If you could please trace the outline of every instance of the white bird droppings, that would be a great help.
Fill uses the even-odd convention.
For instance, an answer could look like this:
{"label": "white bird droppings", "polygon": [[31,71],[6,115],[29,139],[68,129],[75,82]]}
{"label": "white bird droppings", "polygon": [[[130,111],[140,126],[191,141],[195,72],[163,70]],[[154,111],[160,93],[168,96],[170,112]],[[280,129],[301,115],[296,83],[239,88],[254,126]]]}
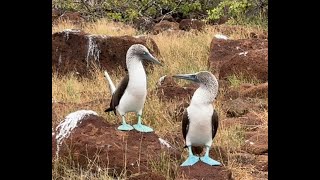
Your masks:
{"label": "white bird droppings", "polygon": [[165,140],[161,138],[159,138],[160,144],[163,145],[164,145],[168,148],[172,148],[172,146]]}
{"label": "white bird droppings", "polygon": [[93,57],[95,61],[99,61],[99,55],[101,51],[100,50],[98,47],[98,46],[94,40],[93,41],[93,37],[96,37],[92,35],[89,35],[88,38],[88,49],[86,58],[87,66],[88,68],[89,66],[89,57],[92,56],[93,56]]}
{"label": "white bird droppings", "polygon": [[73,129],[79,125],[86,116],[91,115],[98,115],[97,113],[91,110],[78,110],[80,111],[73,112],[67,115],[65,119],[61,122],[60,123],[56,128],[57,136],[56,134],[57,146],[57,150],[56,154],[58,154],[60,145],[61,145],[63,139],[68,137]]}
{"label": "white bird droppings", "polygon": [[249,51],[247,51],[239,53],[239,55],[243,55],[246,56],[248,52]]}
{"label": "white bird droppings", "polygon": [[220,39],[228,40],[228,37],[224,35],[220,34],[218,34],[214,35],[215,38]]}
{"label": "white bird droppings", "polygon": [[163,75],[165,76],[160,77],[158,81],[158,85],[160,86],[163,82],[165,78],[167,75]]}

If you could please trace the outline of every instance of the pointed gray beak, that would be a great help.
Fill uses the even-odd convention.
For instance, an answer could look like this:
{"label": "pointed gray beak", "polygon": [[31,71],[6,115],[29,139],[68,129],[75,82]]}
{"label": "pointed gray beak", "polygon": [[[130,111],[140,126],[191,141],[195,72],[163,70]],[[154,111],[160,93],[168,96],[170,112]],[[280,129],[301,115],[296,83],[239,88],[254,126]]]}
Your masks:
{"label": "pointed gray beak", "polygon": [[144,60],[145,59],[152,62],[153,63],[157,64],[158,65],[163,66],[152,54],[148,53],[147,52],[144,56]]}
{"label": "pointed gray beak", "polygon": [[180,79],[183,79],[195,82],[201,82],[196,78],[198,77],[194,74],[176,74],[178,75],[173,75],[172,77]]}

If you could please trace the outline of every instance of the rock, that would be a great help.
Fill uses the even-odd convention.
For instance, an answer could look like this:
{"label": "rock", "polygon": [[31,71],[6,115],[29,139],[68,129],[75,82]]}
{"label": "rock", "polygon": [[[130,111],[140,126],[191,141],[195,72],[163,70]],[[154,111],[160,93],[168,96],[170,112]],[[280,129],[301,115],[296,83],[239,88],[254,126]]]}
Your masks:
{"label": "rock", "polygon": [[190,99],[195,91],[199,86],[198,84],[194,83],[190,83],[184,87],[179,86],[171,76],[166,76],[162,81],[162,83],[158,86],[156,88],[154,92],[160,99],[164,101],[177,100],[181,100]]}
{"label": "rock", "polygon": [[165,31],[179,30],[179,24],[175,22],[170,22],[166,20],[164,20],[160,22],[155,25],[154,26],[152,30],[152,33],[155,35]]}
{"label": "rock", "polygon": [[[115,71],[119,67],[125,70],[126,64],[126,53],[130,46],[134,44],[142,44],[146,46],[155,57],[159,57],[160,54],[159,49],[153,39],[143,36],[118,36],[96,35],[88,34],[78,30],[63,30],[65,31],[54,33],[52,36],[52,71],[62,75],[71,72],[77,72],[81,76],[88,76],[91,70],[95,68],[106,70],[111,73]],[[153,64],[147,62],[143,62],[147,69],[147,71],[153,68]]]}
{"label": "rock", "polygon": [[60,124],[57,128],[58,151],[59,157],[80,165],[82,167],[86,167],[93,162],[99,165],[103,168],[109,168],[109,171],[115,176],[119,176],[123,170],[126,170],[126,175],[129,176],[136,173],[151,172],[147,163],[151,160],[156,159],[161,152],[161,148],[158,136],[154,133],[141,133],[134,130],[133,131],[125,132],[117,130],[117,125],[108,124],[102,117],[91,111],[78,111],[70,114]]}
{"label": "rock", "polygon": [[220,68],[219,73],[219,79],[227,79],[229,76],[242,74],[241,75],[245,77],[243,78],[252,79],[256,79],[262,81],[260,82],[264,82],[268,81],[268,50],[266,47],[265,49],[253,50],[245,51],[238,54],[235,54],[230,60],[223,63]]}
{"label": "rock", "polygon": [[268,133],[263,131],[258,131],[256,132],[252,132],[253,135],[249,135],[252,137],[247,137],[245,141],[245,143],[242,147],[242,149],[249,153],[257,155],[261,155],[265,153],[268,153]]}
{"label": "rock", "polygon": [[249,112],[249,106],[243,99],[239,98],[232,100],[228,100],[224,102],[222,102],[222,108],[226,113],[227,117],[239,117],[244,115]]}
{"label": "rock", "polygon": [[206,24],[202,21],[195,19],[183,19],[179,24],[179,29],[183,30],[188,31],[192,29],[199,30],[197,31],[202,31],[204,29],[205,25]]}
{"label": "rock", "polygon": [[252,172],[251,170],[251,175],[254,180],[266,180],[270,179],[268,177],[268,172],[261,171],[257,170],[253,170]]}
{"label": "rock", "polygon": [[180,160],[182,157],[182,153],[180,149],[182,149],[176,147],[168,141],[162,138],[159,138],[159,143],[160,141],[161,148],[166,155],[169,155],[169,157],[176,160]]}
{"label": "rock", "polygon": [[244,165],[251,165],[255,163],[255,155],[254,155],[247,153],[236,153],[231,155],[235,160],[238,163]]}
{"label": "rock", "polygon": [[228,40],[223,39],[213,38],[210,45],[210,52],[208,60],[208,67],[213,71],[217,71],[219,72],[221,66],[226,62],[227,62],[236,55],[239,56],[239,53],[243,53],[242,57],[246,51],[253,50],[263,49],[268,48],[268,42],[267,40],[255,39],[244,39],[234,40],[226,39]]}
{"label": "rock", "polygon": [[59,116],[65,115],[67,113],[74,111],[78,109],[98,109],[96,108],[102,105],[100,104],[105,104],[105,108],[106,107],[109,105],[110,99],[98,99],[94,100],[82,103],[73,103],[67,102],[69,103],[61,102],[53,102],[52,105],[52,122],[55,123],[59,121]]}
{"label": "rock", "polygon": [[228,128],[237,126],[241,126],[244,130],[249,131],[253,131],[257,130],[259,126],[260,126],[264,123],[266,123],[263,120],[254,113],[248,112],[250,113],[248,113],[242,117],[233,118],[229,118],[223,119],[220,121],[222,127],[223,126],[224,128]]}
{"label": "rock", "polygon": [[52,159],[54,159],[56,154],[55,153],[57,149],[56,150],[57,144],[57,142],[55,137],[56,137],[55,131],[52,127]]}
{"label": "rock", "polygon": [[183,179],[202,180],[213,180],[211,179],[218,180],[233,180],[232,176],[232,172],[224,167],[218,166],[210,166],[200,161],[198,162],[192,166],[186,167],[179,167],[180,177],[177,178],[179,179]]}
{"label": "rock", "polygon": [[242,84],[241,84],[239,88],[229,88],[224,95],[224,99],[226,100],[230,99],[245,98],[262,98],[260,99],[268,98],[268,82],[264,83],[263,83],[255,85],[246,83]]}
{"label": "rock", "polygon": [[137,175],[133,175],[128,178],[128,180],[166,180],[166,178],[162,175],[152,172],[148,172],[146,173],[142,173]]}
{"label": "rock", "polygon": [[255,168],[260,171],[268,171],[268,156],[266,155],[261,155],[257,156],[257,157],[255,161]]}
{"label": "rock", "polygon": [[135,28],[140,31],[147,31],[147,32],[151,31],[153,27],[155,24],[155,22],[151,19],[153,18],[144,17],[142,17],[134,21],[134,28]]}
{"label": "rock", "polygon": [[268,98],[268,82],[260,84],[259,84],[255,86],[253,86],[244,90],[241,92],[241,96],[246,97],[257,98],[255,97],[262,98]]}

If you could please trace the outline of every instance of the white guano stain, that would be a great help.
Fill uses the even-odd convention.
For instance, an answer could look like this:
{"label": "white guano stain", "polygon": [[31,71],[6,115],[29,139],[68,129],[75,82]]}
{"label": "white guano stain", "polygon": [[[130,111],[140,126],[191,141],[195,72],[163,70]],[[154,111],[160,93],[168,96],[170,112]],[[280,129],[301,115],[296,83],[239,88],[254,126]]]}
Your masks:
{"label": "white guano stain", "polygon": [[56,128],[56,137],[55,137],[57,141],[57,149],[56,153],[58,157],[59,148],[62,143],[63,139],[68,138],[72,130],[78,126],[86,116],[93,115],[98,115],[97,113],[91,110],[78,110],[80,111],[73,112],[67,115],[64,120],[60,122],[60,123]]}
{"label": "white guano stain", "polygon": [[172,146],[165,140],[161,138],[159,138],[160,144],[163,145],[164,145],[168,148],[172,148]]}

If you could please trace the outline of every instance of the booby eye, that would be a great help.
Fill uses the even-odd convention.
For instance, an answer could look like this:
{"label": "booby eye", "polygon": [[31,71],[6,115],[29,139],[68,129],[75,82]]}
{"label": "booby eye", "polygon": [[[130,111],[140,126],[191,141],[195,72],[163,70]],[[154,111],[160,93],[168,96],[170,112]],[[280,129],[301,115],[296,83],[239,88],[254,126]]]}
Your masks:
{"label": "booby eye", "polygon": [[144,55],[148,54],[144,51],[143,54]]}

